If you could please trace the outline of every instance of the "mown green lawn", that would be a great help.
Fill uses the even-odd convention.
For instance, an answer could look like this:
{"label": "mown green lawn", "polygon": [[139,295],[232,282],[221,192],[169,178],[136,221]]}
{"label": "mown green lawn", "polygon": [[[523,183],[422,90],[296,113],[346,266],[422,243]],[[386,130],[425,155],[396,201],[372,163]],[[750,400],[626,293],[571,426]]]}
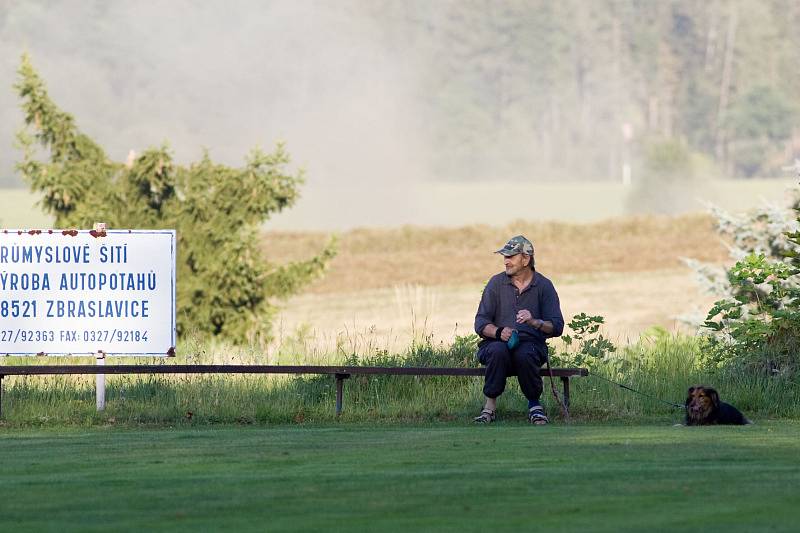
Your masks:
{"label": "mown green lawn", "polygon": [[0,428],[0,530],[6,531],[233,530],[394,530],[491,531],[511,530],[636,531],[796,531],[800,525],[800,421],[766,421],[754,426],[695,428],[660,426],[553,425],[541,428],[510,422],[484,428],[450,424],[423,426],[351,426],[205,427],[174,429],[123,429],[117,428],[32,430]]}

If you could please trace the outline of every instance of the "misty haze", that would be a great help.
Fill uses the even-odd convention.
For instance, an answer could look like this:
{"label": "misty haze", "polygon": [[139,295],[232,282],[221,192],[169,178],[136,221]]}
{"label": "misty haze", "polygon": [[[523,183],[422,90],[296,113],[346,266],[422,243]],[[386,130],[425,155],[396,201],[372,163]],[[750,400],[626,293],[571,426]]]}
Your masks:
{"label": "misty haze", "polygon": [[[492,3],[371,1],[175,2],[7,2],[0,6],[0,158],[0,185],[23,186],[13,166],[22,157],[12,144],[22,118],[12,86],[22,53],[28,52],[58,105],[75,116],[79,127],[103,146],[111,158],[124,162],[130,152],[168,143],[180,164],[198,160],[206,148],[214,160],[239,166],[253,147],[270,148],[284,140],[295,165],[307,171],[298,206],[273,218],[270,228],[343,229],[357,226],[494,224],[517,219],[590,221],[632,213],[675,213],[701,210],[708,199],[737,210],[781,195],[789,176],[780,170],[796,157],[800,143],[796,119],[800,50],[790,21],[799,19],[800,3],[746,1],[733,3],[655,2],[573,2]],[[660,174],[649,166],[648,149],[663,142],[678,142],[686,152],[688,165]],[[511,198],[515,201],[488,202],[492,198]],[[735,186],[721,179],[738,178]]]}

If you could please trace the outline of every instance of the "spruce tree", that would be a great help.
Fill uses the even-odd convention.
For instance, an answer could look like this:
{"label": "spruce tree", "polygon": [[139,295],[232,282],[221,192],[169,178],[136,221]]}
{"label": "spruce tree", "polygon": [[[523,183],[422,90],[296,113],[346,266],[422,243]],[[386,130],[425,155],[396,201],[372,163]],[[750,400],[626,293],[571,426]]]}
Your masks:
{"label": "spruce tree", "polygon": [[73,117],[58,108],[48,95],[45,85],[27,57],[23,56],[16,88],[22,101],[26,127],[17,135],[25,154],[17,167],[33,191],[42,195],[41,205],[46,212],[53,215],[58,228],[89,228],[96,221],[106,222],[109,228],[176,229],[178,242],[177,287],[178,333],[194,332],[219,336],[238,342],[270,338],[270,321],[276,309],[276,301],[296,293],[303,285],[322,272],[336,252],[333,240],[313,258],[280,266],[268,262],[262,255],[259,238],[260,226],[273,214],[292,206],[298,198],[303,173],[288,173],[289,155],[280,143],[271,154],[254,149],[242,167],[236,168],[214,163],[207,154],[198,162],[185,167],[175,163],[167,146],[147,149],[128,163],[112,161],[98,144],[79,130]]}

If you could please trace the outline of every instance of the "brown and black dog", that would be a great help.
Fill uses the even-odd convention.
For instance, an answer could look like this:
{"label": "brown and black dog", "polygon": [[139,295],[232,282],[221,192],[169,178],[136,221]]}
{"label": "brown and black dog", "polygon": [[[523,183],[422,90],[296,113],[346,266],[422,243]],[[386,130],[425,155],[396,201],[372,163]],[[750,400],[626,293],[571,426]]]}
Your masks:
{"label": "brown and black dog", "polygon": [[686,426],[701,425],[725,424],[732,425],[743,425],[751,423],[738,409],[727,403],[720,401],[719,395],[715,389],[704,386],[693,386],[688,389],[685,405],[686,411]]}

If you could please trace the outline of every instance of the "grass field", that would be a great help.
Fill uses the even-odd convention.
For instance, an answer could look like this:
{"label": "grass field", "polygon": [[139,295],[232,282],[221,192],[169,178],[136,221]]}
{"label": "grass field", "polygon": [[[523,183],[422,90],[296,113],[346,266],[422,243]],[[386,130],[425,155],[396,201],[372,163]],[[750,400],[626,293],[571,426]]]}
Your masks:
{"label": "grass field", "polygon": [[[407,225],[431,227],[457,227],[478,224],[501,226],[522,219],[538,222],[555,221],[578,223],[590,223],[647,212],[680,214],[703,211],[703,202],[710,201],[728,210],[739,211],[754,207],[763,200],[780,201],[786,189],[797,185],[793,179],[698,180],[689,187],[679,190],[653,191],[646,195],[636,195],[636,187],[626,187],[620,183],[571,181],[563,182],[521,181],[497,182],[421,182],[385,183],[380,187],[365,187],[361,184],[344,185],[340,183],[320,182],[309,176],[297,205],[273,217],[266,226],[282,231],[346,231],[367,227],[390,228]],[[0,227],[48,227],[52,220],[35,207],[35,197],[25,189],[0,188]],[[486,202],[487,198],[496,197],[501,190],[518,198],[548,199],[544,201]]]}
{"label": "grass field", "polygon": [[[678,214],[703,211],[703,202],[710,201],[726,209],[740,211],[758,205],[762,198],[772,201],[780,200],[786,188],[797,185],[792,178],[732,180],[697,180],[687,187],[675,188],[655,188],[642,195],[635,187],[626,187],[620,183],[567,181],[563,182],[532,181],[438,182],[414,182],[386,183],[379,187],[365,187],[362,183],[347,185],[317,181],[309,174],[309,182],[301,189],[301,198],[295,207],[274,217],[268,226],[284,231],[347,231],[361,227],[391,228],[404,225],[457,227],[479,223],[495,226],[504,225],[520,218],[536,222],[557,221],[579,223],[591,223],[607,219],[625,217],[635,213],[665,213]],[[513,196],[514,201],[486,201],[503,195]]]}
{"label": "grass field", "polygon": [[[690,531],[794,531],[799,520],[800,386],[789,378],[713,373],[702,364],[701,345],[694,336],[669,334],[681,330],[676,317],[693,309],[707,310],[713,296],[701,294],[679,258],[693,257],[721,265],[728,256],[706,214],[677,217],[636,217],[584,224],[520,221],[501,226],[413,227],[349,230],[340,236],[340,251],[326,277],[286,303],[275,324],[277,339],[269,346],[237,347],[201,339],[181,338],[177,358],[166,363],[339,364],[348,359],[361,364],[474,365],[474,347],[452,344],[469,331],[483,282],[502,267],[494,251],[511,235],[523,232],[535,240],[538,266],[557,284],[566,318],[580,312],[604,315],[609,334],[621,349],[593,370],[655,397],[680,403],[689,384],[713,384],[758,424],[749,427],[675,428],[681,412],[593,377],[572,380],[572,423],[563,420],[547,390],[542,398],[554,424],[538,429],[525,424],[525,401],[513,379],[499,403],[499,421],[494,427],[472,427],[470,420],[481,407],[480,378],[398,378],[358,376],[346,381],[343,416],[337,420],[333,411],[334,389],[331,377],[181,376],[109,376],[106,411],[95,412],[93,379],[85,377],[9,377],[3,380],[3,417],[0,421],[0,531],[268,530],[443,530]],[[267,258],[278,263],[311,256],[329,236],[318,232],[266,232],[262,244]],[[24,192],[18,198],[3,194],[0,217],[22,227],[47,225],[30,220]],[[5,364],[88,363],[54,358],[6,358]],[[129,363],[121,357],[107,364]]]}
{"label": "grass field", "polygon": [[0,478],[0,524],[4,531],[139,531],[143,530],[362,531],[440,530],[445,531],[559,530],[564,531],[795,531],[800,517],[800,424],[793,422],[765,422],[756,426],[703,428],[581,425],[539,427],[500,423],[492,427],[414,426],[231,427],[148,430],[101,429],[66,431],[4,431],[0,436],[3,472]]}

